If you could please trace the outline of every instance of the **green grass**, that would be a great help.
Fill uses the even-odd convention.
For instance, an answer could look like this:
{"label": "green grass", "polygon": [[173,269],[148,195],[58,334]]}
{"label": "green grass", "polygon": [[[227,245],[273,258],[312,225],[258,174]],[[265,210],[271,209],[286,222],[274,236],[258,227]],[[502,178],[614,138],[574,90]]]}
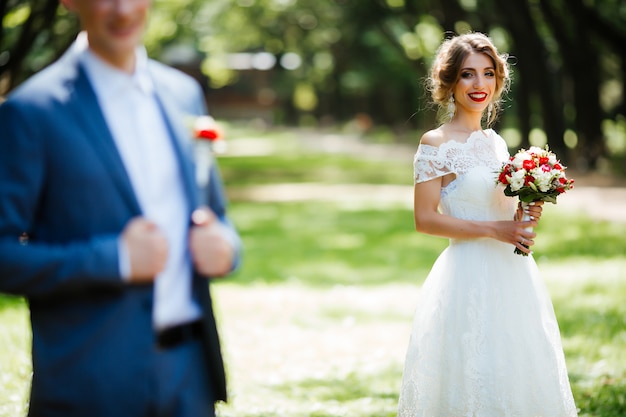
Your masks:
{"label": "green grass", "polygon": [[379,210],[373,209],[359,210],[339,207],[331,203],[314,202],[281,204],[241,203],[232,204],[231,214],[243,237],[246,255],[243,270],[233,279],[237,282],[258,282],[271,283],[292,282],[310,285],[375,285],[393,282],[416,282],[424,276],[433,260],[446,244],[446,240],[429,238],[414,233],[412,215],[407,209],[395,209]]}
{"label": "green grass", "polygon": [[219,159],[220,170],[230,186],[235,186],[284,182],[353,183],[384,184],[412,184],[412,171],[410,157],[405,163],[391,164],[387,161],[371,159],[357,159],[343,155],[330,154],[326,155],[320,155],[300,154],[296,153],[266,156],[230,157],[223,157]]}
{"label": "green grass", "polygon": [[[224,348],[235,393],[233,403],[219,408],[219,417],[394,417],[402,369],[401,355],[410,326],[413,299],[410,293],[417,290],[447,240],[415,233],[411,210],[405,207],[350,206],[328,202],[262,203],[231,201],[230,213],[244,240],[245,252],[243,267],[230,279],[216,282],[214,287],[224,339]],[[626,269],[626,223],[597,222],[585,216],[561,212],[558,206],[546,205],[534,253],[553,299],[562,334],[572,388],[581,417],[617,417],[626,415],[626,281],[623,274]],[[270,141],[279,151],[272,155],[220,158],[220,165],[227,185],[234,186],[291,182],[411,184],[410,154],[406,162],[304,152],[289,131],[271,135],[260,134],[260,140]],[[0,417],[24,417],[30,377],[28,311],[23,299],[0,295]],[[283,364],[282,375],[272,373]]]}
{"label": "green grass", "polygon": [[[390,282],[418,282],[423,279],[437,256],[447,244],[447,239],[428,236],[414,232],[412,212],[405,208],[364,208],[360,210],[328,202],[284,203],[266,203],[232,202],[231,214],[243,237],[246,255],[243,271],[234,278],[238,282],[262,282],[267,283],[296,282],[311,285],[383,285]],[[535,256],[540,263],[582,261],[590,263],[610,259],[623,259],[626,252],[626,224],[593,221],[588,218],[560,213],[556,207],[547,207],[537,231]]]}
{"label": "green grass", "polygon": [[547,257],[551,259],[581,258],[626,258],[626,223],[614,223],[606,221],[597,221],[585,216],[576,216],[561,214],[557,207],[547,204],[544,210],[544,215],[537,230],[538,233],[536,251],[539,256]]}
{"label": "green grass", "polygon": [[[610,260],[573,260],[542,268],[545,274],[552,274],[556,277],[550,287],[555,308],[558,317],[566,355],[569,365],[569,374],[577,404],[583,411],[581,415],[609,417],[626,415],[626,362],[624,355],[626,344],[626,284],[623,271],[626,270],[626,262],[623,258]],[[558,277],[559,268],[571,271],[569,277]]]}
{"label": "green grass", "polygon": [[26,305],[23,299],[4,295],[0,295],[0,417],[17,417],[25,415],[29,390],[29,383],[31,376],[30,347],[30,328],[28,322],[28,313]]}
{"label": "green grass", "polygon": [[[295,384],[291,383],[276,386],[276,392],[303,404],[317,405],[317,407],[309,407],[302,416],[321,417],[335,417],[339,415],[349,417],[395,417],[397,412],[397,392],[399,388],[399,376],[402,370],[398,367],[378,371],[374,373],[368,373],[355,371],[344,375],[338,375],[333,378],[310,378],[304,379]],[[333,410],[333,404],[336,409],[338,404],[342,405],[340,414]]]}

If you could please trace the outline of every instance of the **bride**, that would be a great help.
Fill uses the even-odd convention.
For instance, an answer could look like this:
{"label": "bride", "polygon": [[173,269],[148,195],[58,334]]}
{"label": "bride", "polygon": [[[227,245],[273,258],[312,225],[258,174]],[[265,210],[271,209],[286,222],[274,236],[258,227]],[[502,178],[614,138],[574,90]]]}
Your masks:
{"label": "bride", "polygon": [[436,261],[421,290],[407,354],[399,403],[399,417],[569,417],[577,415],[568,379],[558,326],[551,302],[532,256],[521,256],[514,253],[514,247],[529,254],[535,234],[529,227],[535,227],[541,214],[541,202],[529,207],[530,221],[519,221],[523,214],[513,198],[505,196],[501,187],[496,185],[496,173],[509,156],[505,142],[494,130],[481,128],[482,118],[489,125],[495,120],[499,99],[510,82],[506,56],[500,55],[489,38],[478,32],[447,39],[441,46],[432,67],[429,85],[434,102],[447,113],[447,122],[423,135],[415,156],[414,219],[418,232],[449,238],[451,242]]}

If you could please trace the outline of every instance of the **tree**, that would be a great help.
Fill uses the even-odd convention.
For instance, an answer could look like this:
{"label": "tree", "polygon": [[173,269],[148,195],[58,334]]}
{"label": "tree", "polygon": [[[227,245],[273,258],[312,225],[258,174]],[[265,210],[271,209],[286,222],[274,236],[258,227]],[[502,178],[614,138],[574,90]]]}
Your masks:
{"label": "tree", "polygon": [[0,33],[0,96],[12,89],[25,79],[45,66],[58,57],[71,43],[77,32],[77,24],[65,10],[59,6],[58,0],[34,0],[30,1],[16,0],[0,0],[0,10],[3,24]]}
{"label": "tree", "polygon": [[[425,111],[428,101],[422,83],[436,49],[446,35],[473,30],[489,33],[502,49],[514,56],[514,82],[510,95],[510,108],[503,117],[500,124],[520,129],[523,145],[528,147],[533,131],[544,131],[550,147],[565,158],[593,169],[609,156],[607,121],[626,132],[626,11],[621,0],[606,0],[596,3],[583,0],[247,0],[156,0],[146,38],[149,55],[168,60],[173,51],[188,51],[209,93],[237,86],[243,73],[228,65],[228,53],[270,53],[278,61],[271,72],[264,72],[262,78],[285,116],[282,120],[296,123],[302,115],[345,121],[360,113],[367,114],[374,122],[406,129],[429,129],[434,123],[433,112]],[[77,33],[77,23],[55,0],[0,0],[4,24],[0,37],[0,94],[11,89],[27,76],[43,67],[63,51]],[[625,136],[622,153],[626,152]]]}

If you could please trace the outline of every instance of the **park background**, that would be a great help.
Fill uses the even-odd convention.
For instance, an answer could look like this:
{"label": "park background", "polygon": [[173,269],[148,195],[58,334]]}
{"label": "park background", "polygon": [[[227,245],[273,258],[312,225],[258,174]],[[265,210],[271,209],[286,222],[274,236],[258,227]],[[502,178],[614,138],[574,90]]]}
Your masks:
{"label": "park background", "polygon": [[[514,80],[497,127],[512,149],[547,144],[561,157],[578,186],[545,209],[534,253],[552,297],[561,328],[572,387],[581,416],[626,417],[626,281],[626,215],[622,212],[626,199],[626,3],[621,0],[413,0],[156,0],[145,40],[150,56],[194,75],[205,89],[209,109],[224,129],[229,150],[218,160],[230,198],[230,213],[245,241],[244,266],[232,277],[213,284],[230,383],[231,402],[218,408],[221,417],[394,417],[403,361],[419,287],[446,240],[416,234],[412,217],[412,158],[420,133],[436,125],[436,114],[422,85],[436,48],[446,35],[474,30],[488,33],[500,49],[510,54]],[[77,34],[77,21],[53,0],[0,0],[0,97],[62,54]],[[30,375],[28,310],[24,299],[0,295],[0,417],[24,416]]]}

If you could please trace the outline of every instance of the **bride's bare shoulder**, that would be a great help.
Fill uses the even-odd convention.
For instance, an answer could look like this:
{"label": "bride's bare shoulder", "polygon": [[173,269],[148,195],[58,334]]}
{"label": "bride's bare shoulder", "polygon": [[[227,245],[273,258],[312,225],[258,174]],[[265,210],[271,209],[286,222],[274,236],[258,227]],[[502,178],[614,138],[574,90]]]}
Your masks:
{"label": "bride's bare shoulder", "polygon": [[430,130],[423,134],[420,140],[420,144],[432,146],[437,147],[447,140],[444,132],[441,127],[436,129]]}

